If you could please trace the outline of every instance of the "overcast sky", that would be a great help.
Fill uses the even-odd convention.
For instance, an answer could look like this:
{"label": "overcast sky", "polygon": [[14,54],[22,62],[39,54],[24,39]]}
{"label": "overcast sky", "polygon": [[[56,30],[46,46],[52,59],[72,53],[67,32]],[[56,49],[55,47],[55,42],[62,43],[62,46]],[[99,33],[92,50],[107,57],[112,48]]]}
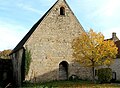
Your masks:
{"label": "overcast sky", "polygon": [[[56,1],[56,0],[16,0],[0,0],[0,51],[6,49],[13,49],[25,35],[30,29],[41,17]],[[116,32],[118,37],[120,38],[120,0],[66,0],[68,4],[83,27],[86,31],[89,31],[90,28],[95,29],[93,30],[97,32],[101,32],[104,34],[105,38],[110,38],[112,33],[112,32]]]}

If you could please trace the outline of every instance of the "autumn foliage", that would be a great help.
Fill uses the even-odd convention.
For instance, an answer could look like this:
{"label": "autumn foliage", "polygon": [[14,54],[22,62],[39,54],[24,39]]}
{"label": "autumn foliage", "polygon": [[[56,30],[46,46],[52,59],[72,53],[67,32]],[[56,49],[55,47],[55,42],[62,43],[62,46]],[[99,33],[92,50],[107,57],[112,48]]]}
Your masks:
{"label": "autumn foliage", "polygon": [[73,57],[75,57],[76,61],[78,61],[81,65],[85,66],[92,67],[93,71],[93,77],[94,75],[94,67],[103,65],[107,65],[109,66],[113,61],[115,57],[116,59],[116,55],[118,52],[117,53],[117,48],[116,46],[112,40],[105,40],[103,35],[102,33],[98,33],[94,32],[92,29],[87,33],[83,33],[78,37],[74,39],[72,43],[73,53]]}
{"label": "autumn foliage", "polygon": [[0,58],[5,59],[10,59],[9,54],[10,54],[12,50],[8,49],[9,50],[4,50],[0,52]]}

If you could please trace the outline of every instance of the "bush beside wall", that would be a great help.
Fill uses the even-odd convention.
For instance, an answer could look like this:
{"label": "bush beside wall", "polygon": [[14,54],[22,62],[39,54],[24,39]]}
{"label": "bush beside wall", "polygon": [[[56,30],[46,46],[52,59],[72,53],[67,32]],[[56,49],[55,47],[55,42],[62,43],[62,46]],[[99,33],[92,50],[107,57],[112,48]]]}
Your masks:
{"label": "bush beside wall", "polygon": [[97,73],[98,77],[98,81],[102,83],[107,83],[111,81],[112,77],[112,69],[108,68],[100,68],[102,69],[98,69],[98,75]]}

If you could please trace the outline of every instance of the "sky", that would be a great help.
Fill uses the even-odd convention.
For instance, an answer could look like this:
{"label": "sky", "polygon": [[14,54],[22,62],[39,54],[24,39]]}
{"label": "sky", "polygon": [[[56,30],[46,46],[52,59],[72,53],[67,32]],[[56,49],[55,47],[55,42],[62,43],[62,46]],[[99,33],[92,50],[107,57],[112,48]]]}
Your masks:
{"label": "sky", "polygon": [[[0,51],[7,49],[13,49],[25,35],[31,28],[44,14],[57,0],[16,0],[0,0]],[[91,27],[95,32],[102,32],[106,39],[107,38],[111,38],[112,34],[112,32],[116,32],[119,39],[120,37],[120,4],[120,0],[66,0],[66,1],[70,7],[81,24],[85,30],[85,31],[89,31]]]}

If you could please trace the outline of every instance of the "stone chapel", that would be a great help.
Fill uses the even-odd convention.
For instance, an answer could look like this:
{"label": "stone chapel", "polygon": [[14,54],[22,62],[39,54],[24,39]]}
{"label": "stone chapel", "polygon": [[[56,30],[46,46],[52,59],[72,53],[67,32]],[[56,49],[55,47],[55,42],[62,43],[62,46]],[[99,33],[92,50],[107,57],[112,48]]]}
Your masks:
{"label": "stone chapel", "polygon": [[[75,38],[81,34],[83,32],[85,32],[83,28],[77,19],[65,0],[57,0],[55,4],[48,10],[30,30],[25,36],[18,44],[13,50],[10,56],[11,56],[13,63],[13,72],[14,78],[17,84],[20,85],[20,84],[24,79],[29,81],[32,82],[43,82],[55,80],[64,80],[68,79],[71,75],[77,75],[79,78],[84,79],[91,78],[91,70],[80,66],[79,63],[75,62],[73,57],[72,55],[73,51],[71,47],[71,43],[73,40]],[[25,77],[24,68],[26,46],[31,53],[31,59],[30,68],[28,73]]]}
{"label": "stone chapel", "polygon": [[[21,85],[22,81],[25,80],[35,83],[40,82],[46,82],[56,80],[67,80],[70,76],[75,75],[79,77],[77,78],[84,79],[92,79],[92,73],[90,68],[82,67],[79,63],[74,60],[73,55],[72,57],[73,52],[71,44],[74,38],[78,37],[82,32],[85,32],[82,26],[68,5],[66,1],[67,0],[57,0],[53,6],[39,19],[37,23],[33,25],[33,26],[30,30],[18,44],[13,50],[10,56],[12,58],[13,66],[13,76],[15,81],[17,85]],[[28,50],[30,51],[31,61],[29,68],[28,74],[26,76],[25,73],[25,60],[26,50]]]}

